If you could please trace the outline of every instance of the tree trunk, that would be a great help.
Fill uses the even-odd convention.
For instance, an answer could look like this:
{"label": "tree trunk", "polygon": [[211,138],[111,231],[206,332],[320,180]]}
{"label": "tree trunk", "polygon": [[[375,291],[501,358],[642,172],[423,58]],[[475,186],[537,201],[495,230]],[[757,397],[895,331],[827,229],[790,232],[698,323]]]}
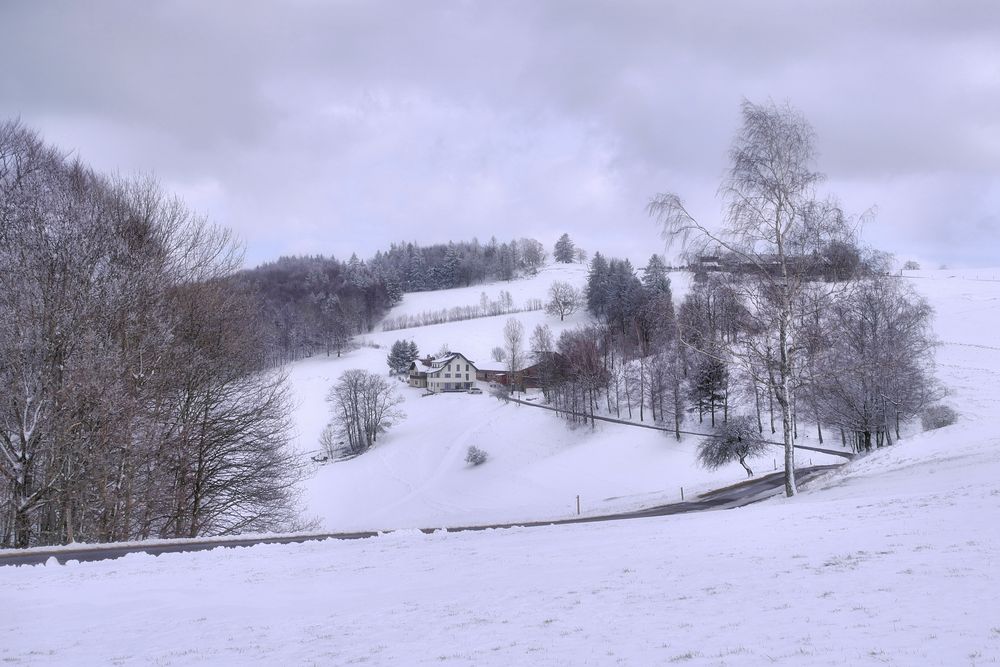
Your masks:
{"label": "tree trunk", "polygon": [[639,396],[640,400],[639,404],[640,422],[644,422],[645,383],[645,369],[643,359],[640,359],[639,377],[640,379]]}
{"label": "tree trunk", "polygon": [[756,380],[754,380],[753,385],[755,400],[756,415],[758,428],[760,433],[763,434],[763,429],[761,407],[760,403],[759,390]]}
{"label": "tree trunk", "polygon": [[784,455],[785,475],[785,490],[787,498],[796,495],[797,491],[795,476],[795,469],[792,416],[791,394],[790,390],[791,360],[789,356],[788,328],[789,324],[787,312],[791,312],[789,307],[779,320],[779,363],[780,383],[776,389],[776,396],[782,415],[783,438],[785,450]]}
{"label": "tree trunk", "polygon": [[776,390],[772,383],[769,382],[768,392],[770,421],[770,429],[772,434],[776,433],[774,413],[774,395]]}

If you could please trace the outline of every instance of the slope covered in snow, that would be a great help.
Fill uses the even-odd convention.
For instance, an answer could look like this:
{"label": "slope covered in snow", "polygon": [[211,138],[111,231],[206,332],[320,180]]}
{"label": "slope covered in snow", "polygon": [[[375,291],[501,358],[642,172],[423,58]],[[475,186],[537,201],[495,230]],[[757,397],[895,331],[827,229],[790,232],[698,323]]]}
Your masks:
{"label": "slope covered in snow", "polygon": [[596,524],[429,535],[407,530],[365,540],[251,548],[46,567],[0,568],[0,587],[9,613],[0,627],[0,658],[15,664],[275,664],[443,664],[476,665],[546,664],[827,665],[983,665],[1000,663],[1000,566],[1000,435],[994,423],[1000,403],[1000,350],[991,337],[1000,320],[1000,283],[932,276],[912,280],[937,308],[941,379],[953,389],[947,401],[962,413],[956,425],[906,438],[813,482],[794,500],[778,498],[737,510]]}
{"label": "slope covered in snow", "polygon": [[[448,394],[429,396],[400,382],[406,418],[392,428],[372,451],[350,461],[314,466],[315,474],[303,484],[308,511],[327,530],[379,529],[450,526],[564,517],[576,514],[576,495],[580,496],[582,513],[601,514],[679,500],[682,486],[686,495],[739,481],[747,477],[738,463],[710,473],[695,463],[696,436],[679,441],[662,432],[604,423],[572,430],[552,412],[514,404],[503,404],[488,395]],[[528,335],[536,324],[548,324],[555,334],[589,322],[582,310],[563,321],[542,312],[526,312],[365,335],[362,347],[341,358],[320,357],[299,362],[289,370],[296,397],[297,445],[302,452],[314,452],[330,411],[324,397],[343,369],[360,368],[386,374],[386,353],[394,340],[414,339],[422,353],[436,352],[443,344],[487,368],[503,368],[490,359],[490,349],[502,343],[502,330],[509,316],[522,321]],[[526,280],[407,295],[388,317],[478,303],[481,292],[494,300],[501,289],[510,291],[516,305],[532,298],[544,299],[551,282],[558,280],[584,287],[587,271],[580,265],[555,265]],[[486,450],[491,458],[486,464],[472,469],[464,460],[469,445]],[[805,454],[799,458],[802,464],[839,463],[841,459],[820,454]],[[687,289],[688,273],[672,273],[675,295]],[[780,460],[780,449],[775,448],[775,456],[757,462],[758,470],[772,470]],[[687,428],[708,430],[694,421]]]}

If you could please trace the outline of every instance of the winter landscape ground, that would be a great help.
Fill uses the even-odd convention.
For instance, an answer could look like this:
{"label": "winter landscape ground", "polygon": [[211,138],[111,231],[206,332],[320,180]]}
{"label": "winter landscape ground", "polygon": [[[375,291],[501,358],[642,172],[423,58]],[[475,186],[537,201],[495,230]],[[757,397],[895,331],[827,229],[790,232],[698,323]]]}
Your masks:
{"label": "winter landscape ground", "polygon": [[[565,516],[575,513],[575,495],[581,495],[585,512],[598,513],[674,500],[681,486],[694,490],[738,481],[744,474],[737,465],[710,474],[693,465],[695,440],[678,443],[663,434],[611,424],[572,431],[546,411],[500,403],[487,395],[421,396],[405,387],[407,418],[369,453],[350,461],[319,467],[302,489],[307,511],[327,529],[404,528],[372,539],[127,558],[105,562],[0,569],[0,587],[10,612],[0,626],[0,657],[9,664],[232,664],[284,662],[298,664],[816,664],[979,665],[1000,663],[1000,433],[993,422],[1000,406],[1000,351],[995,332],[1000,320],[1000,271],[928,271],[905,275],[937,310],[938,376],[951,392],[946,401],[962,415],[953,426],[909,436],[808,484],[794,500],[775,498],[743,509],[610,523],[425,535],[409,528]],[[413,338],[425,353],[445,344],[479,362],[499,340],[503,317],[372,334],[365,346],[342,358],[306,360],[289,369],[298,399],[296,447],[307,457],[326,419],[325,388],[347,367],[383,370],[388,345],[398,337]],[[517,303],[558,279],[584,280],[570,269],[544,271],[536,280],[407,297],[396,312],[476,303],[480,291],[510,289]],[[491,462],[473,470],[462,459],[470,443],[490,451]],[[518,315],[529,329],[543,319],[556,329],[559,321],[538,312]]]}
{"label": "winter landscape ground", "polygon": [[[746,479],[738,463],[712,473],[694,464],[695,438],[680,443],[655,431],[608,424],[571,430],[550,412],[501,402],[488,395],[446,394],[424,397],[421,391],[400,385],[407,417],[370,454],[338,464],[321,466],[305,486],[308,512],[321,519],[324,530],[345,530],[436,527],[565,517],[576,514],[576,496],[581,495],[581,510],[589,514],[603,514],[679,500],[681,486],[689,494]],[[414,339],[421,351],[435,353],[443,344],[487,368],[503,368],[490,358],[490,350],[501,343],[506,315],[368,335],[363,340],[366,345],[340,359],[323,357],[297,363],[290,370],[296,392],[297,446],[305,453],[314,453],[330,410],[324,399],[329,387],[344,369],[358,367],[386,373],[386,354],[394,339]],[[478,303],[483,292],[492,300],[500,290],[510,291],[515,304],[542,297],[555,279],[583,287],[587,269],[581,265],[554,265],[528,280],[408,295],[388,317]],[[584,324],[590,316],[582,310],[562,321],[541,311],[515,314],[529,332],[539,323],[549,324],[555,333]],[[463,461],[470,444],[488,451],[490,464],[472,469]],[[673,273],[674,291],[686,291],[688,273]],[[838,463],[840,458],[810,453],[803,462]],[[774,459],[760,461],[761,469],[773,470]],[[774,448],[779,464],[781,448]]]}

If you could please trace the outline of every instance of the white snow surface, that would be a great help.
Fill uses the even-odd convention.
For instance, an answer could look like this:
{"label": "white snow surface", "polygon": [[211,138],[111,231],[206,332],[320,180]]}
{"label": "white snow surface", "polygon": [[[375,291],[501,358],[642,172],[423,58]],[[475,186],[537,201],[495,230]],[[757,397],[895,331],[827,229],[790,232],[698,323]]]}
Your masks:
{"label": "white snow surface", "polygon": [[[737,463],[716,471],[707,471],[696,464],[697,436],[678,441],[662,432],[606,423],[571,430],[553,412],[515,404],[502,404],[488,394],[451,393],[428,396],[400,381],[399,390],[405,399],[406,418],[384,435],[377,446],[359,458],[315,467],[315,474],[303,485],[308,516],[319,518],[325,530],[380,530],[400,528],[455,526],[569,517],[576,515],[576,498],[579,494],[582,514],[604,514],[676,501],[700,491],[742,481],[747,475]],[[485,368],[504,368],[489,357],[492,348],[501,344],[507,316],[499,316],[365,335],[364,346],[340,358],[319,357],[299,362],[290,368],[291,383],[296,393],[297,448],[310,455],[317,452],[319,436],[330,417],[325,395],[344,369],[358,367],[385,374],[388,349],[396,339],[414,339],[422,353],[436,353],[444,344]],[[527,280],[407,295],[389,316],[478,303],[482,291],[494,300],[501,289],[511,292],[515,304],[546,296],[548,287],[557,280],[584,287],[587,269],[579,265],[554,265]],[[539,311],[511,315],[524,324],[526,340],[537,323],[549,324],[554,335],[589,322],[583,309],[563,321]],[[464,462],[469,445],[488,451],[489,463],[473,468]],[[800,464],[840,463],[841,458],[805,452],[799,458]],[[771,471],[780,463],[781,451],[777,446],[773,456],[755,462],[759,471]],[[688,283],[688,273],[671,273],[675,295],[685,293]],[[689,420],[684,428],[697,431],[709,431],[707,416],[704,424]],[[802,444],[816,444],[813,434],[803,432]]]}
{"label": "white snow surface", "polygon": [[[1000,284],[950,272],[923,272],[911,281],[937,308],[939,375],[953,391],[946,401],[962,414],[956,425],[906,438],[808,484],[795,499],[778,498],[737,510],[592,524],[425,535],[410,529],[363,540],[217,550],[188,554],[138,555],[107,562],[0,568],[0,659],[9,664],[210,664],[709,665],[983,665],[1000,663],[1000,434],[994,424],[1000,403]],[[531,408],[502,406],[486,396],[453,396],[407,400],[415,422],[419,402],[444,401],[455,422],[454,439],[437,449],[412,446],[412,458],[369,457],[398,480],[395,506],[378,496],[368,519],[415,525],[440,503],[441,517],[465,516],[449,504],[460,496],[502,513],[528,510],[555,494],[548,475],[530,476],[536,465],[557,477],[607,447],[623,447],[636,462],[660,463],[668,438],[630,445],[634,432],[603,430],[546,443],[534,466],[519,467],[530,454]],[[452,468],[455,442],[484,445],[482,435],[512,421],[525,426],[510,436],[511,460],[499,441],[484,443],[495,459],[477,469],[460,469],[472,479],[495,464],[520,486],[504,495],[524,497],[523,506],[480,498],[500,492],[497,481],[464,482]],[[359,469],[349,493],[331,489],[313,497],[344,502],[353,495],[373,500]],[[475,411],[496,424],[476,432],[458,401],[467,399],[492,406]],[[400,425],[398,439],[387,439],[383,454],[417,436]],[[351,478],[323,473],[314,482],[348,485]],[[332,508],[323,516],[328,525],[347,517]],[[404,463],[423,471],[408,478]],[[323,374],[318,365],[301,376]],[[515,420],[500,416],[517,409]]]}

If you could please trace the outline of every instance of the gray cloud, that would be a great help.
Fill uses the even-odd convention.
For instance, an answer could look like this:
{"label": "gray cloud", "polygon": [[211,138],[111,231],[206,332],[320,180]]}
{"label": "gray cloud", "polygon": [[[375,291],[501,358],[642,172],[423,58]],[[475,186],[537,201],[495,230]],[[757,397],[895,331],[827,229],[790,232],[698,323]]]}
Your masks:
{"label": "gray cloud", "polygon": [[721,210],[714,194],[739,117],[739,100],[787,99],[812,121],[829,187],[856,213],[877,203],[880,214],[867,236],[884,249],[952,264],[997,264],[1000,142],[1000,12],[992,3],[746,2],[323,3],[300,0],[292,3],[192,2],[5,3],[0,12],[0,116],[19,115],[48,139],[104,170],[152,171],[193,205],[245,237],[251,262],[291,252],[370,253],[394,240],[440,241],[452,238],[534,236],[549,245],[565,230],[583,245],[639,258],[662,246],[643,208],[652,193],[669,188],[683,193],[698,216],[714,219]]}

